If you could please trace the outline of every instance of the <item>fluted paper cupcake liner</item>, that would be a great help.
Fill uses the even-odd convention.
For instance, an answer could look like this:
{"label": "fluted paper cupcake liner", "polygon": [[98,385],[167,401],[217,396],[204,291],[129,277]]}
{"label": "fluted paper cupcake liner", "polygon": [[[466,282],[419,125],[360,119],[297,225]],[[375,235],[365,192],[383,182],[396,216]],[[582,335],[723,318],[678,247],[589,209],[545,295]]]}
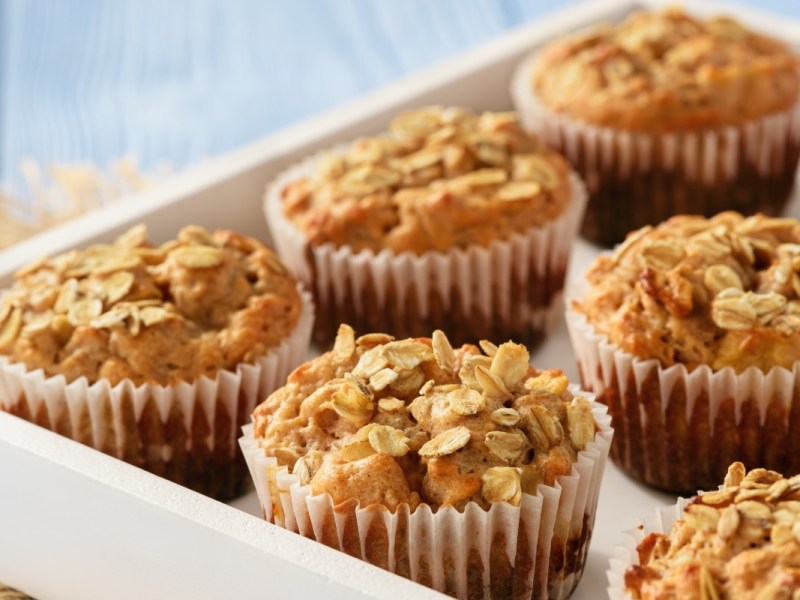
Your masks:
{"label": "fluted paper cupcake liner", "polygon": [[536,56],[532,55],[518,67],[512,79],[511,92],[523,126],[541,137],[545,143],[564,154],[586,181],[590,196],[582,231],[585,238],[607,245],[622,241],[627,233],[648,224],[659,223],[676,214],[702,214],[708,217],[728,209],[746,214],[761,212],[772,215],[779,214],[789,200],[800,155],[800,101],[788,109],[736,125],[690,131],[653,133],[624,131],[608,127],[591,125],[552,111],[539,100],[533,91],[531,75]]}
{"label": "fluted paper cupcake liner", "polygon": [[576,174],[570,174],[572,197],[563,214],[544,226],[494,242],[487,247],[476,246],[422,254],[363,251],[355,254],[349,247],[336,248],[333,244],[311,245],[301,230],[286,217],[282,209],[281,192],[291,182],[312,174],[321,155],[299,163],[279,175],[268,187],[265,202],[266,217],[277,248],[282,258],[312,292],[317,309],[316,341],[326,347],[334,338],[340,323],[349,323],[357,330],[386,332],[401,337],[423,336],[435,329],[443,329],[455,344],[482,338],[500,342],[513,338],[533,345],[557,324],[561,315],[563,286],[572,244],[577,234],[587,198],[585,188]]}
{"label": "fluted paper cupcake liner", "polygon": [[630,566],[639,565],[639,558],[637,548],[640,542],[647,536],[654,533],[661,534],[669,534],[675,522],[681,518],[686,500],[680,497],[675,505],[660,508],[648,518],[641,521],[641,526],[624,532],[621,544],[615,548],[607,574],[609,584],[608,591],[609,600],[632,600],[632,596],[625,591],[625,573]]}
{"label": "fluted paper cupcake liner", "polygon": [[112,387],[105,379],[91,385],[85,376],[68,383],[63,375],[48,377],[41,369],[30,371],[21,363],[11,363],[7,357],[0,357],[0,408],[99,450],[218,499],[228,499],[244,491],[247,483],[247,472],[236,447],[240,427],[247,422],[256,404],[284,383],[291,370],[305,360],[313,325],[313,305],[309,295],[301,290],[302,310],[294,331],[275,348],[251,364],[239,364],[235,371],[220,370],[214,379],[203,376],[194,382],[167,386],[144,384],[137,386],[127,379]]}
{"label": "fluted paper cupcake liner", "polygon": [[[355,500],[334,506],[330,494],[312,495],[310,484],[304,486],[272,457],[266,457],[253,436],[252,425],[245,427],[240,443],[254,481],[265,519],[271,522],[425,585],[459,598],[566,598],[576,587],[582,573],[592,531],[605,462],[613,433],[605,407],[592,401],[592,408],[599,431],[587,448],[579,453],[570,475],[558,477],[554,486],[539,485],[537,495],[524,494],[519,507],[499,502],[486,511],[472,501],[460,512],[451,507],[443,507],[434,512],[424,503],[411,512],[408,505],[400,505],[394,514],[382,506],[359,507]],[[573,393],[587,395],[574,388]]]}
{"label": "fluted paper cupcake liner", "polygon": [[655,359],[643,360],[621,349],[595,330],[583,315],[570,308],[567,312],[567,324],[580,371],[583,387],[595,393],[598,401],[607,405],[616,431],[610,455],[626,472],[652,486],[669,491],[694,493],[699,489],[713,489],[724,477],[728,466],[734,461],[787,473],[800,472],[800,361],[790,369],[775,366],[767,372],[752,367],[738,374],[730,367],[715,371],[705,364],[689,372],[682,363],[665,368]]}

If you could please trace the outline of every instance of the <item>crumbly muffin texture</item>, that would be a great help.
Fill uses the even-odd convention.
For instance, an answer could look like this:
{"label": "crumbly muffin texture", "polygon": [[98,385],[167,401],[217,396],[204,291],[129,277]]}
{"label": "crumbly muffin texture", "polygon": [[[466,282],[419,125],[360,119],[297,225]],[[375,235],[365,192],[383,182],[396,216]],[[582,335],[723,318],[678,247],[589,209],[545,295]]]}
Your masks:
{"label": "crumbly muffin texture", "polygon": [[553,485],[557,476],[569,474],[578,452],[594,439],[596,428],[589,401],[568,391],[568,378],[559,370],[540,371],[530,366],[526,347],[509,342],[498,346],[482,341],[483,354],[472,344],[454,350],[441,330],[431,338],[396,340],[386,334],[369,334],[356,338],[351,327],[341,326],[333,350],[299,367],[290,377],[287,385],[274,393],[254,411],[254,435],[261,448],[291,470],[314,494],[329,493],[336,504],[356,499],[362,507],[381,504],[392,510],[402,503],[414,508],[421,502],[436,508],[447,505],[461,509],[472,500],[484,507],[502,500],[518,506],[523,493],[535,494],[538,483]]}
{"label": "crumbly muffin texture", "polygon": [[613,253],[597,259],[585,274],[590,286],[580,301],[573,302],[573,307],[584,314],[595,330],[608,336],[610,342],[642,359],[658,359],[664,368],[681,362],[690,370],[704,364],[716,370],[731,366],[738,373],[751,366],[767,371],[774,366],[789,368],[800,358],[800,222],[787,218],[770,218],[760,215],[747,217],[727,211],[710,219],[694,216],[676,216],[654,228],[649,226],[632,233]]}
{"label": "crumbly muffin texture", "polygon": [[284,214],[316,245],[349,246],[355,253],[364,250],[421,253],[474,245],[487,246],[492,242],[539,227],[562,214],[570,201],[569,170],[565,160],[522,130],[515,113],[485,113],[477,115],[463,109],[432,107],[402,113],[391,122],[388,134],[358,140],[345,152],[326,156],[313,175],[293,182],[282,190]]}
{"label": "crumbly muffin texture", "polygon": [[0,352],[14,362],[23,363],[29,370],[42,369],[49,376],[64,375],[68,382],[85,376],[91,384],[103,378],[113,385],[127,379],[137,384],[150,383],[168,385],[193,381],[204,374],[213,378],[219,369],[233,369],[237,364],[253,362],[287,337],[295,327],[302,308],[296,282],[271,249],[256,240],[223,230],[211,233],[197,226],[184,227],[175,240],[155,247],[148,242],[145,226],[136,226],[111,244],[97,245],[43,259],[20,270],[11,289],[4,294],[0,308]]}
{"label": "crumbly muffin texture", "polygon": [[670,598],[714,600],[794,600],[800,597],[800,475],[787,479],[778,473],[759,468],[746,473],[742,463],[732,463],[721,490],[702,494],[691,500],[669,534],[650,533],[638,546],[640,565],[630,567],[625,575],[626,590],[637,600],[661,600]]}
{"label": "crumbly muffin texture", "polygon": [[656,131],[689,129],[737,124],[788,108],[797,101],[800,88],[797,57],[786,44],[746,29],[743,25],[728,17],[721,16],[705,20],[693,17],[674,7],[658,11],[636,11],[620,24],[599,26],[589,31],[554,42],[542,50],[533,68],[532,85],[540,100],[552,110],[589,123],[621,129]]}

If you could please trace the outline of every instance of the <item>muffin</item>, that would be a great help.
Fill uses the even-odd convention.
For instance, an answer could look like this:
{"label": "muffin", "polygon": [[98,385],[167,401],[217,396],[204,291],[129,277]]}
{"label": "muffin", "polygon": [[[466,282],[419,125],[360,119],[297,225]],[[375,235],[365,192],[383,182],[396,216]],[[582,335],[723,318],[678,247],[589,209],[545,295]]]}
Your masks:
{"label": "muffin", "polygon": [[653,600],[665,598],[735,600],[765,599],[776,600],[791,600],[800,596],[800,475],[786,479],[779,473],[759,468],[746,473],[742,463],[731,464],[723,486],[717,491],[703,493],[660,512],[658,518],[642,527],[631,536],[609,574],[611,599]]}
{"label": "muffin", "polygon": [[236,448],[237,430],[248,418],[258,399],[271,392],[305,356],[312,325],[312,306],[274,252],[259,241],[228,231],[209,232],[197,226],[184,227],[175,240],[156,247],[148,242],[145,227],[136,226],[111,244],[101,244],[39,260],[16,273],[14,285],[0,297],[0,408],[176,482],[218,498],[229,498],[245,489],[247,472]]}
{"label": "muffin", "polygon": [[612,253],[598,258],[586,272],[587,287],[572,303],[567,320],[584,387],[596,393],[599,401],[608,405],[617,434],[610,454],[626,472],[655,487],[678,492],[707,489],[724,476],[726,466],[735,460],[788,473],[800,472],[800,225],[796,220],[725,212],[710,219],[697,216],[677,216],[654,228],[648,226],[632,234]]}
{"label": "muffin", "polygon": [[557,151],[564,153],[587,182],[590,200],[582,232],[588,239],[607,246],[621,241],[627,232],[681,213],[712,215],[728,209],[747,213],[779,214],[790,196],[800,152],[800,62],[787,44],[750,30],[729,17],[697,18],[673,7],[654,11],[636,11],[620,23],[604,25],[554,41],[533,54],[518,68],[511,89],[523,123]]}
{"label": "muffin", "polygon": [[439,329],[431,337],[396,340],[387,334],[369,334],[356,338],[352,328],[342,325],[332,350],[294,370],[285,387],[276,391],[257,408],[241,442],[267,520],[396,573],[456,597],[529,598],[564,598],[575,588],[582,572],[593,525],[601,477],[612,432],[603,408],[568,387],[567,377],[559,370],[540,371],[529,366],[527,348],[509,341],[499,346],[482,341],[483,354],[472,344],[455,349]]}
{"label": "muffin", "polygon": [[459,342],[484,338],[500,342],[512,337],[533,344],[557,320],[567,262],[585,202],[584,189],[563,158],[520,129],[515,113],[472,113],[464,109],[432,107],[402,113],[390,123],[388,132],[301,162],[280,175],[268,188],[266,200],[267,220],[281,256],[313,293],[318,312],[316,339],[325,348],[333,341],[339,324],[347,321],[362,330],[382,330],[401,337],[424,335],[440,327]]}

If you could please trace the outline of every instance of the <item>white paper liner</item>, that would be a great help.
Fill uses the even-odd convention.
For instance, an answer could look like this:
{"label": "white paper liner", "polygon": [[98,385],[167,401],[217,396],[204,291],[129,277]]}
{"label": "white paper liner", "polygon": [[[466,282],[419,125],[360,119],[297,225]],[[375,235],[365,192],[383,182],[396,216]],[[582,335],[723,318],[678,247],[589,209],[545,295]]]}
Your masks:
{"label": "white paper liner", "polygon": [[[131,380],[125,380],[112,387],[106,379],[90,384],[85,376],[68,383],[63,375],[48,377],[42,369],[28,371],[23,363],[11,363],[7,356],[0,356],[0,409],[8,411],[22,400],[35,420],[44,403],[50,423],[56,423],[67,413],[74,438],[97,449],[112,453],[121,458],[126,447],[138,443],[138,427],[130,433],[124,425],[126,405],[132,405],[137,427],[147,402],[155,402],[162,425],[166,423],[172,414],[179,409],[186,432],[192,432],[194,419],[201,413],[211,428],[205,442],[212,453],[217,445],[228,447],[231,460],[235,455],[238,424],[244,422],[257,403],[283,384],[290,372],[306,358],[314,317],[314,306],[309,294],[298,285],[302,306],[297,324],[288,337],[253,364],[239,364],[235,371],[220,370],[214,379],[203,377],[192,383],[181,383],[174,386],[143,384],[137,387]],[[227,431],[215,433],[216,411],[224,406],[230,425]],[[161,460],[168,462],[176,448],[166,438],[160,450]],[[91,430],[85,433],[87,419]]]}
{"label": "white paper liner", "polygon": [[785,170],[784,161],[791,144],[800,144],[800,101],[787,110],[749,121],[739,126],[726,126],[694,132],[657,133],[629,132],[583,123],[550,110],[534,95],[531,75],[538,56],[534,53],[526,58],[516,69],[511,82],[511,94],[524,127],[540,136],[547,144],[562,148],[570,162],[578,163],[580,157],[586,157],[585,167],[582,172],[590,192],[595,192],[604,173],[612,166],[620,177],[649,172],[657,156],[663,167],[681,171],[688,180],[711,184],[720,181],[735,179],[741,164],[753,165],[762,176],[778,175]]}
{"label": "white paper liner", "polygon": [[[289,473],[287,467],[279,467],[275,458],[265,456],[253,434],[252,424],[243,428],[244,436],[239,440],[254,482],[265,519],[307,537],[331,544],[331,535],[325,533],[326,523],[335,523],[339,549],[349,550],[358,557],[382,564],[391,572],[400,571],[396,553],[405,547],[397,529],[406,516],[408,524],[408,557],[410,564],[410,579],[426,584],[426,572],[419,565],[430,565],[430,586],[462,598],[466,597],[470,569],[477,568],[468,562],[468,553],[478,551],[482,565],[484,591],[501,582],[493,581],[490,565],[490,542],[502,533],[507,541],[505,553],[512,566],[520,550],[535,563],[523,583],[517,580],[520,574],[514,574],[514,584],[531,591],[531,598],[565,599],[577,584],[582,572],[595,515],[603,472],[613,433],[606,407],[591,400],[593,396],[572,386],[572,392],[589,398],[599,431],[585,450],[579,453],[570,475],[559,477],[554,486],[539,485],[537,495],[524,494],[519,507],[499,502],[486,511],[475,503],[469,503],[461,513],[450,507],[434,512],[426,505],[421,505],[410,515],[407,505],[400,506],[394,515],[383,507],[356,508],[352,516],[334,510],[330,494],[312,495],[310,485],[302,486],[298,477]],[[555,577],[551,561],[551,549],[560,547],[566,550],[570,541],[579,555],[575,571]],[[376,561],[367,538],[373,518],[382,521],[388,536],[388,552]],[[357,526],[360,545],[356,552],[343,546],[346,528]],[[521,544],[520,530],[525,530],[528,544]]]}
{"label": "white paper liner", "polygon": [[626,593],[624,579],[625,573],[629,567],[640,564],[637,547],[644,538],[652,533],[669,534],[675,522],[681,518],[687,500],[679,497],[678,502],[674,505],[657,509],[654,514],[640,522],[641,526],[624,532],[621,544],[614,549],[613,555],[609,562],[610,568],[606,571],[609,584],[608,591],[609,600],[632,600],[631,594]]}
{"label": "white paper liner", "polygon": [[[550,331],[559,322],[562,294],[555,293],[548,305],[534,307],[512,301],[511,287],[516,282],[527,286],[532,281],[561,278],[561,286],[573,243],[582,219],[588,195],[582,181],[574,172],[570,172],[571,200],[563,214],[544,226],[494,242],[487,247],[456,248],[448,252],[427,252],[421,255],[405,252],[398,255],[386,250],[377,253],[365,250],[355,254],[347,247],[337,248],[331,243],[310,247],[302,231],[285,216],[282,207],[281,192],[290,182],[312,175],[319,160],[328,153],[342,151],[341,146],[307,159],[282,172],[267,188],[264,208],[269,228],[281,258],[315,294],[318,308],[324,312],[326,306],[354,304],[357,313],[372,312],[403,315],[412,293],[422,318],[429,316],[429,298],[438,296],[448,311],[454,294],[465,300],[464,310],[477,307],[484,316],[500,322],[522,321],[521,331]],[[370,289],[374,289],[377,305],[363,306]],[[389,288],[393,287],[393,297],[387,297]],[[515,337],[525,336],[520,330]]]}
{"label": "white paper liner", "polygon": [[[639,416],[638,427],[632,428],[648,439],[648,415],[639,401],[645,382],[655,377],[657,381],[662,418],[666,416],[673,390],[680,385],[686,390],[686,422],[691,424],[697,400],[708,398],[708,427],[710,442],[715,439],[717,417],[724,402],[733,400],[736,426],[741,424],[744,402],[755,402],[760,418],[760,427],[766,423],[768,410],[773,403],[779,403],[789,409],[800,386],[800,362],[795,363],[792,370],[777,366],[765,372],[753,366],[738,374],[731,366],[714,372],[710,366],[702,365],[689,372],[684,365],[678,364],[664,368],[657,359],[640,359],[611,343],[606,335],[596,331],[583,314],[569,307],[566,312],[566,320],[570,337],[581,375],[582,384],[600,397],[604,391],[616,384],[619,389],[619,398],[626,420],[634,414]],[[665,456],[646,456],[644,460],[646,471],[643,475],[646,482],[658,481],[658,469],[671,458]],[[632,427],[623,427],[615,414],[617,433],[616,445],[622,442]],[[621,457],[623,467],[629,466],[634,457],[630,456],[631,444],[625,443],[626,455]],[[709,458],[695,453],[692,447],[684,449],[694,462]],[[630,401],[638,403],[638,411],[627,410]],[[697,489],[705,485],[690,483],[688,489]],[[636,390],[628,390],[631,380]],[[645,453],[652,444],[644,443]],[[786,410],[787,422],[792,411]],[[718,479],[717,474],[710,473],[712,479]],[[662,451],[651,447],[654,454]],[[713,452],[714,444],[709,445]]]}

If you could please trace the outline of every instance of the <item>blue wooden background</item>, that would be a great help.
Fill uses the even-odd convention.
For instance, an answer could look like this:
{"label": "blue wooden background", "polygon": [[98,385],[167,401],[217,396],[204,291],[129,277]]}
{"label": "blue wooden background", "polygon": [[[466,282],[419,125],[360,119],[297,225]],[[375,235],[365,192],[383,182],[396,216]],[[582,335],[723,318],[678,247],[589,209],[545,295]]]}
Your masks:
{"label": "blue wooden background", "polygon": [[[25,157],[47,164],[88,159],[102,165],[125,154],[136,155],[145,170],[164,160],[179,168],[207,156],[219,154],[290,123],[499,34],[505,30],[567,5],[578,11],[580,5],[570,0],[163,0],[0,0],[0,181],[19,191],[18,164]],[[800,1],[750,0],[752,4],[800,19]]]}

